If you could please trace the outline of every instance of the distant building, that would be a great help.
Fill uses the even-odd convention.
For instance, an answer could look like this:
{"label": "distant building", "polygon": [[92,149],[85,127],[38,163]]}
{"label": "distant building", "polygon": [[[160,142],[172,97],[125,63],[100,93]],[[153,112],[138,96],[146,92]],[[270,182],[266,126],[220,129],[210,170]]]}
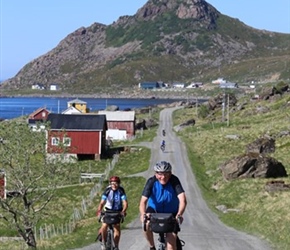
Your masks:
{"label": "distant building", "polygon": [[173,88],[184,88],[185,87],[185,83],[174,82],[172,85]]}
{"label": "distant building", "polygon": [[45,108],[40,108],[38,109],[29,115],[27,122],[28,122],[28,126],[34,131],[37,131],[45,128],[45,126],[43,125],[47,119],[48,116],[51,112]]}
{"label": "distant building", "polygon": [[46,89],[44,85],[39,83],[34,84],[32,85],[32,89],[37,90],[45,90]]}
{"label": "distant building", "polygon": [[107,139],[120,140],[126,140],[132,138],[135,134],[135,111],[99,111],[98,114],[101,114],[106,115],[107,125],[108,129],[106,133],[107,137]]}
{"label": "distant building", "polygon": [[237,83],[229,82],[225,82],[227,83],[222,83],[218,86],[221,88],[232,88],[230,89],[234,88],[238,88],[238,84]]}
{"label": "distant building", "polygon": [[143,82],[139,83],[139,88],[144,89],[154,89],[161,88],[160,83],[156,81],[157,82]]}
{"label": "distant building", "polygon": [[0,198],[2,199],[6,199],[6,175],[4,170],[0,169]]}
{"label": "distant building", "polygon": [[72,106],[69,107],[65,110],[61,113],[63,114],[81,114],[82,112],[76,108]]}
{"label": "distant building", "polygon": [[[73,107],[78,110],[81,112],[79,113],[88,113],[87,106],[87,102],[81,100],[77,98],[77,99],[72,100],[68,102],[67,103],[67,107],[70,108],[68,107]],[[68,114],[68,111],[67,112]]]}
{"label": "distant building", "polygon": [[197,88],[202,86],[204,84],[200,82],[194,82],[190,84],[185,88],[189,88],[187,89],[192,88]]}
{"label": "distant building", "polygon": [[218,79],[212,81],[213,84],[220,84],[228,82],[222,78],[218,78]]}
{"label": "distant building", "polygon": [[52,91],[56,91],[60,89],[60,88],[58,84],[51,84],[50,87],[51,92]]}
{"label": "distant building", "polygon": [[57,157],[62,153],[66,153],[66,160],[71,156],[75,157],[78,159],[93,159],[97,160],[101,158],[101,155],[105,153],[106,145],[106,139],[107,123],[105,115],[77,114],[68,115],[62,114],[49,114],[47,119],[50,123],[50,128],[47,134],[47,156],[52,158]]}

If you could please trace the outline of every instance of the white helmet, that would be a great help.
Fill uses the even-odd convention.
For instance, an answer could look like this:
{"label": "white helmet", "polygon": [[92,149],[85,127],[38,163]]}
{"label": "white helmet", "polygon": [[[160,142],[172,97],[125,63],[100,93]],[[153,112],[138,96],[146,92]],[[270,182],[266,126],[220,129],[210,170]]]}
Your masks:
{"label": "white helmet", "polygon": [[170,163],[165,161],[161,161],[159,164],[159,162],[155,164],[154,169],[155,172],[170,172],[172,171],[172,167]]}

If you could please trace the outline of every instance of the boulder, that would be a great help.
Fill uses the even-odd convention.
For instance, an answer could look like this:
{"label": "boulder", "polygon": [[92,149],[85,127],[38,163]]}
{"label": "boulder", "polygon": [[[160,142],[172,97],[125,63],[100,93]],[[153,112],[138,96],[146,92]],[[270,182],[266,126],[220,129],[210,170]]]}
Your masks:
{"label": "boulder", "polygon": [[271,157],[266,156],[262,154],[257,154],[249,153],[244,155],[238,156],[224,163],[220,167],[223,176],[226,180],[230,180],[240,178],[268,178],[287,177],[287,174],[285,168],[282,163]]}
{"label": "boulder", "polygon": [[237,103],[237,99],[235,95],[231,93],[227,94],[220,93],[220,94],[214,97],[209,99],[207,103],[209,109],[211,110],[215,110],[217,108],[221,108],[224,102],[225,102],[226,107],[228,104],[228,99],[229,101],[229,106],[232,107],[236,105]]}
{"label": "boulder", "polygon": [[258,139],[251,143],[246,146],[246,153],[254,153],[261,154],[274,153],[275,151],[275,141],[273,138],[266,136],[263,137]]}

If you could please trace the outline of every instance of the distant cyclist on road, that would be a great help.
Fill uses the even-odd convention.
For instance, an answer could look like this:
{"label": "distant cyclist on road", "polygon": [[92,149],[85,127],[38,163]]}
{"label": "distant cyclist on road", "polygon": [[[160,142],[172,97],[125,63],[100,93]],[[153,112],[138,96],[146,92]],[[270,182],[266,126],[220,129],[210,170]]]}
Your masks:
{"label": "distant cyclist on road", "polygon": [[167,135],[166,134],[165,129],[163,129],[162,132],[163,136]]}
{"label": "distant cyclist on road", "polygon": [[162,140],[161,143],[160,147],[163,152],[165,149],[165,140]]}
{"label": "distant cyclist on road", "polygon": [[[144,214],[150,217],[150,213],[173,213],[176,218],[182,222],[182,217],[186,207],[187,203],[186,196],[183,188],[178,177],[172,174],[172,167],[170,163],[165,161],[162,161],[154,166],[155,175],[148,179],[143,190],[142,195],[139,206],[140,218],[141,222],[143,222]],[[167,250],[176,250],[176,244],[177,232],[172,233],[167,233],[166,239],[167,243]],[[156,250],[152,231],[148,228],[146,229],[145,235],[151,250]]]}
{"label": "distant cyclist on road", "polygon": [[[113,211],[120,211],[123,216],[125,216],[128,205],[126,194],[124,188],[120,186],[120,178],[117,176],[112,176],[109,180],[110,184],[105,190],[102,195],[101,198],[97,211],[97,216],[100,217],[103,207],[107,212],[108,210]],[[101,248],[102,250],[106,250],[105,242],[108,225],[106,223],[102,223],[102,227],[99,231],[101,234],[102,241],[101,244]],[[115,226],[114,224],[114,238],[115,244],[116,246],[114,250],[118,250],[118,247],[121,235],[120,226],[120,224],[116,224]]]}

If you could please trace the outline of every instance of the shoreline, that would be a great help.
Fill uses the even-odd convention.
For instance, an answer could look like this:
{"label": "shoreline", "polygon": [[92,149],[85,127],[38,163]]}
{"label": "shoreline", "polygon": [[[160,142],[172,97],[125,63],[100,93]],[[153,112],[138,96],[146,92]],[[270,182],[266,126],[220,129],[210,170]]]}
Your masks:
{"label": "shoreline", "polygon": [[52,93],[53,92],[47,93],[40,93],[18,94],[10,95],[6,94],[2,95],[0,93],[0,98],[26,97],[33,97],[37,98],[44,97],[58,98],[56,97],[65,98],[114,98],[119,99],[117,98],[130,99],[187,99],[185,100],[192,99],[209,99],[209,96],[193,96],[193,93],[190,93],[182,89],[180,91],[179,89],[171,90],[166,89],[164,90],[140,90],[136,91],[128,90],[129,91],[123,90],[118,93],[106,93],[84,94],[85,93],[79,94],[73,94],[60,92]]}

